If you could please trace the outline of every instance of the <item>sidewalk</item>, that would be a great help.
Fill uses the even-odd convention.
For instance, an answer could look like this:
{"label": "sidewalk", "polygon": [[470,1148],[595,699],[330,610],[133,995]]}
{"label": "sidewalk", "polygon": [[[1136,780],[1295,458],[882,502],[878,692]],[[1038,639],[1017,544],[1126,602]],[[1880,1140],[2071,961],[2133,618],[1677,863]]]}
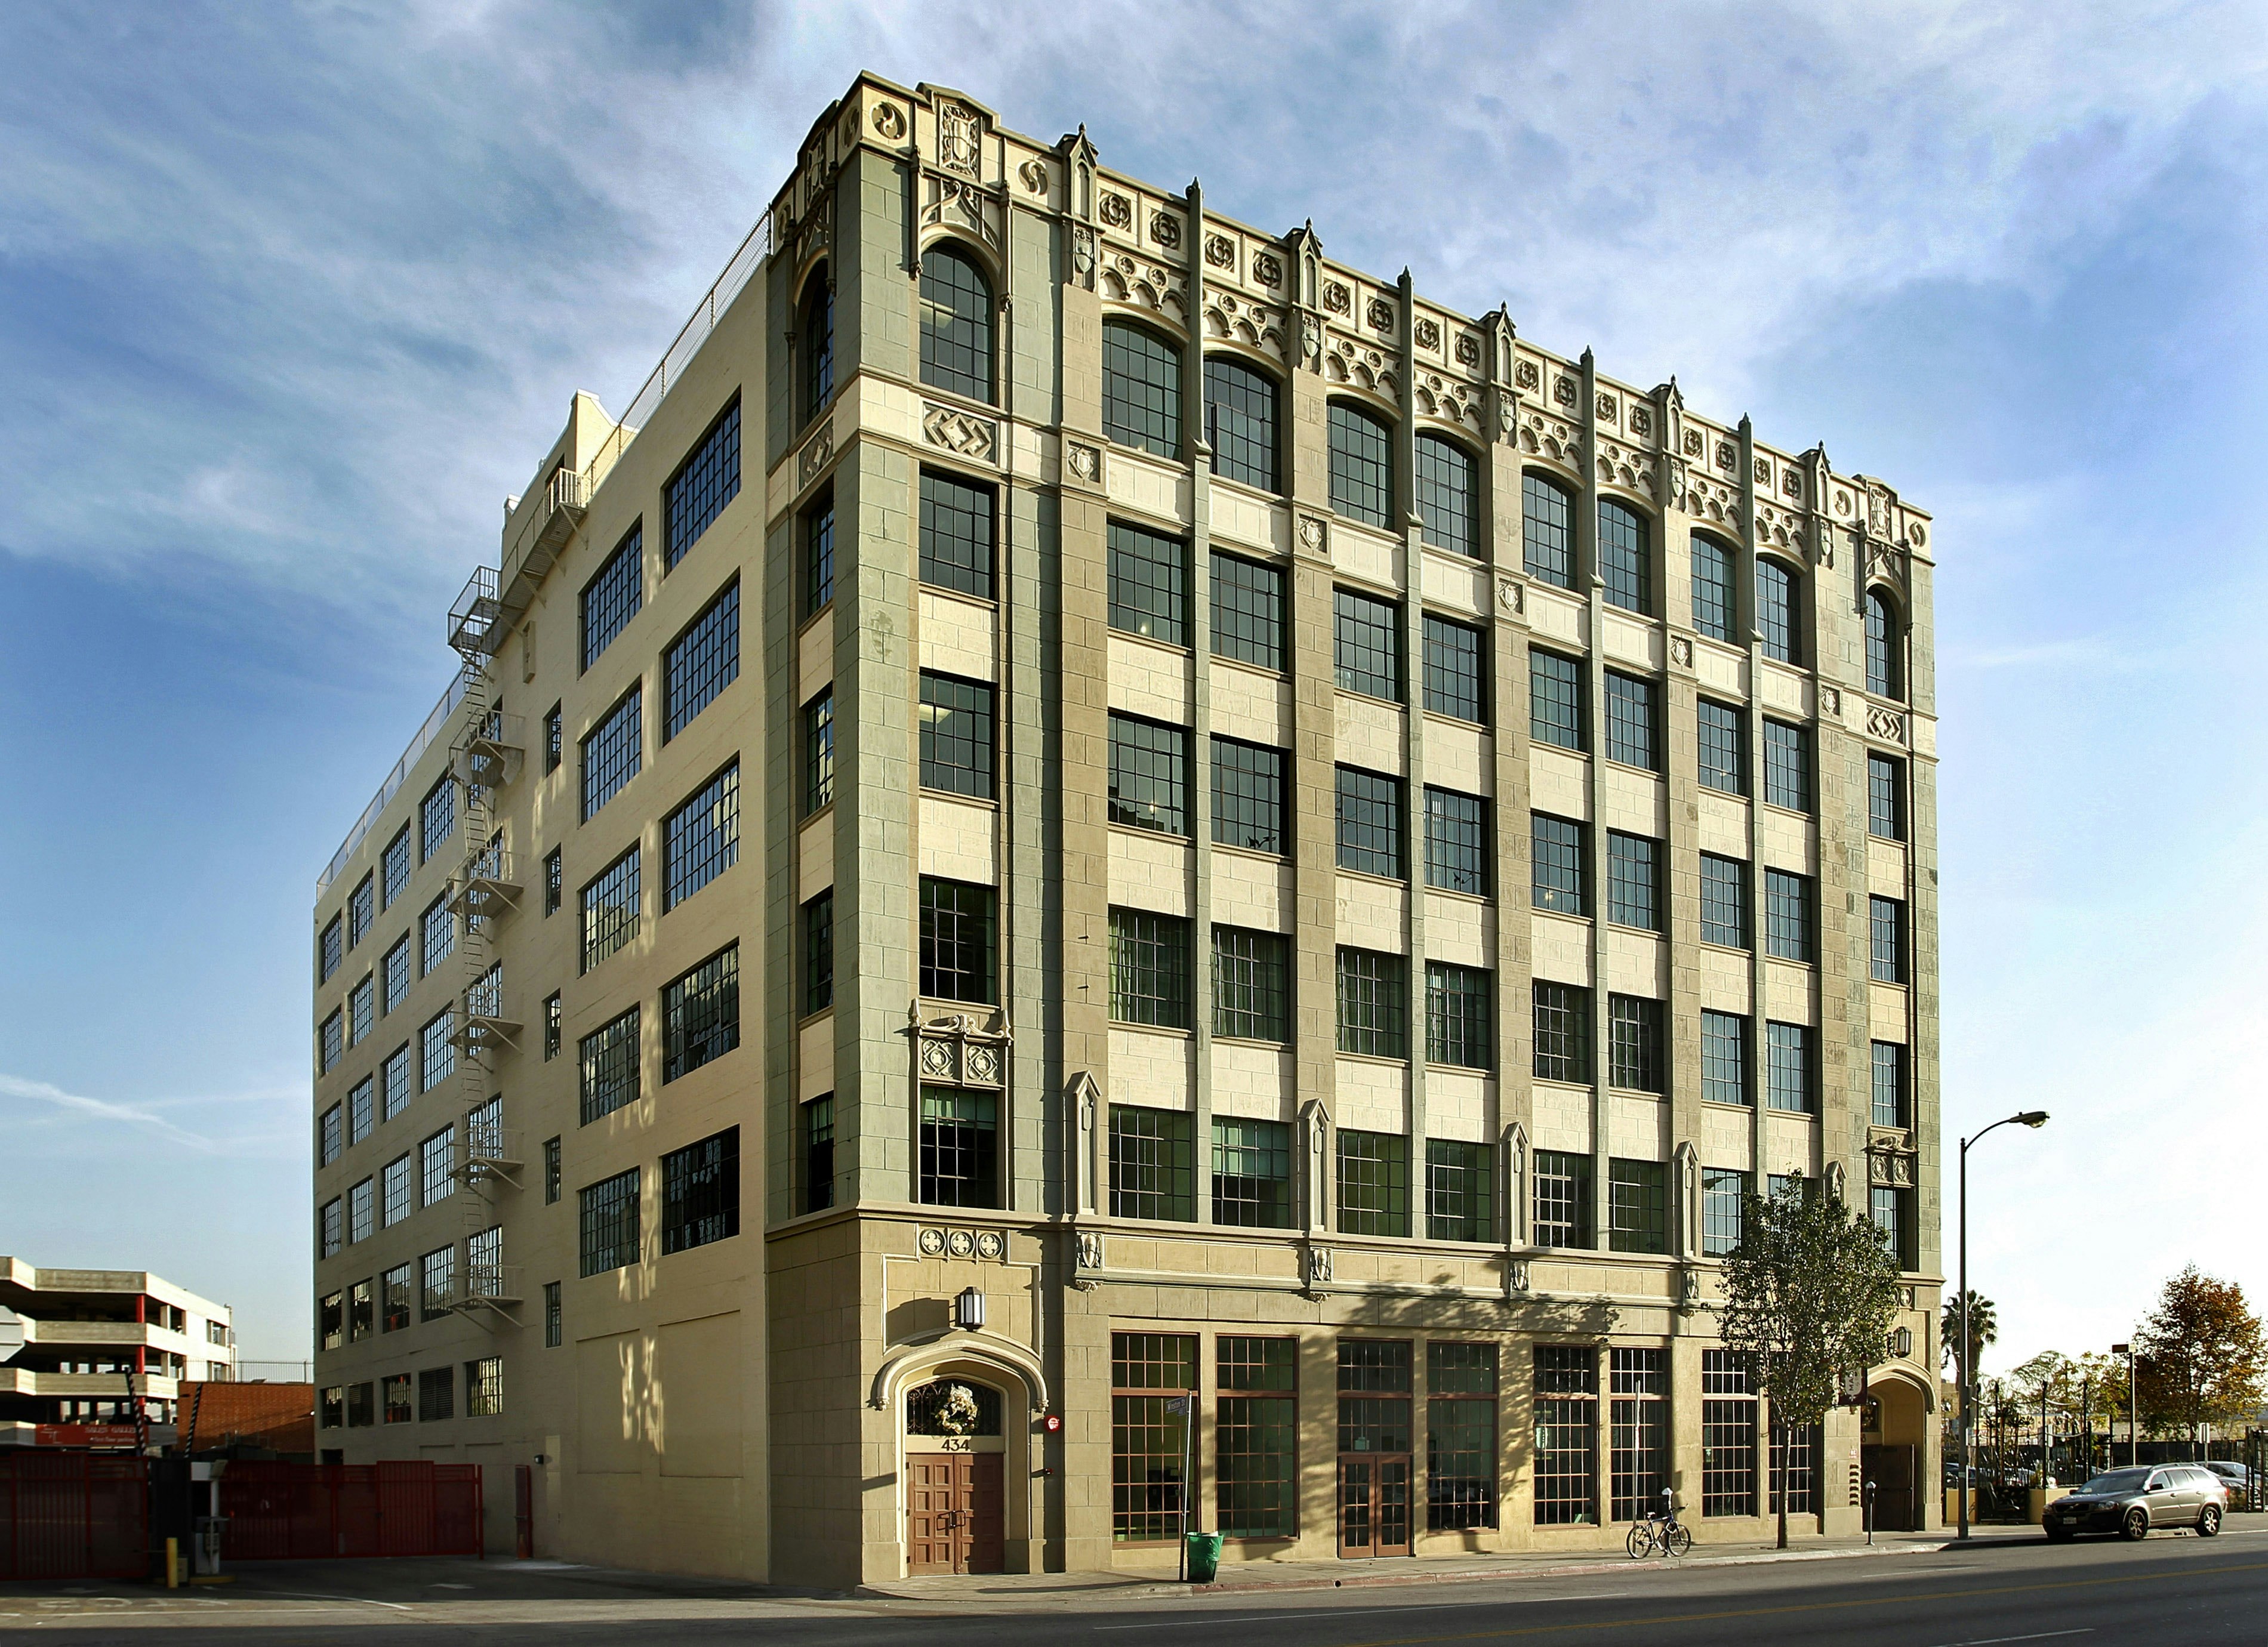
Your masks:
{"label": "sidewalk", "polygon": [[[984,1599],[1036,1600],[1105,1596],[1115,1600],[1480,1582],[1631,1570],[1673,1565],[1666,1556],[1635,1563],[1624,1554],[1524,1552],[1497,1555],[1364,1561],[1263,1562],[1223,1565],[1214,1584],[1196,1585],[1137,1573],[1084,1572],[910,1577],[858,1588],[859,1597],[929,1600]],[[1808,1538],[1782,1551],[1767,1542],[1703,1545],[1673,1564],[1683,1569],[1933,1554],[1956,1547],[1950,1533],[1877,1533],[1871,1546],[1862,1538]],[[1969,1544],[1977,1549],[2041,1541],[2036,1527],[1997,1526],[1977,1529]]]}

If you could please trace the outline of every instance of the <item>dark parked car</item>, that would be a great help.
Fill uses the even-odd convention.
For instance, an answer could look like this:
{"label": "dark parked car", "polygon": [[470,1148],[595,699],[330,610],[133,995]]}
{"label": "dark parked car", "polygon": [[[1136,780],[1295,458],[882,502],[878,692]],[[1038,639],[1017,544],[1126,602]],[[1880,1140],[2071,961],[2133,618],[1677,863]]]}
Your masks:
{"label": "dark parked car", "polygon": [[2231,1461],[2207,1460],[2203,1463],[2202,1467],[2220,1477],[2228,1488],[2232,1502],[2241,1504],[2248,1500],[2250,1484],[2250,1472],[2245,1465]]}
{"label": "dark parked car", "polygon": [[2095,1477],[2080,1489],[2046,1506],[2043,1528],[2049,1540],[2065,1541],[2080,1533],[2115,1533],[2130,1540],[2143,1540],[2155,1527],[2193,1527],[2201,1538],[2220,1533],[2229,1497],[2225,1482],[2200,1466],[2168,1465],[2110,1470]]}

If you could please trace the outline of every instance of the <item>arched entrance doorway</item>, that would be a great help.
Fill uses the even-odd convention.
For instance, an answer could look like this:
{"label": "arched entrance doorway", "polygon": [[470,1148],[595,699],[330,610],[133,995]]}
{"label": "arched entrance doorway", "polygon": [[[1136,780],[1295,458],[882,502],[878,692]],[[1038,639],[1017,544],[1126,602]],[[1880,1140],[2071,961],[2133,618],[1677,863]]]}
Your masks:
{"label": "arched entrance doorway", "polygon": [[1873,1526],[1881,1531],[1921,1531],[1926,1484],[1922,1476],[1926,1439],[1926,1406],[1923,1392],[1904,1379],[1894,1378],[1869,1385],[1861,1430],[1862,1477],[1874,1489]]}
{"label": "arched entrance doorway", "polygon": [[899,1407],[904,1490],[906,1569],[909,1574],[996,1573],[1004,1570],[1005,1541],[1005,1474],[1006,1391],[973,1377],[953,1373],[907,1386]]}

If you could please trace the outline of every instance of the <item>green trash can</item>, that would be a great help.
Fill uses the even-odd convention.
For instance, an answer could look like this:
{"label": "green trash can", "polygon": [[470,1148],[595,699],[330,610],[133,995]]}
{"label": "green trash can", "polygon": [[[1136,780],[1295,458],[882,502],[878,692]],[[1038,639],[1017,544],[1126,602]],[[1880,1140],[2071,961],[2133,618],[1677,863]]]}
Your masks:
{"label": "green trash can", "polygon": [[1193,1583],[1211,1583],[1215,1581],[1224,1537],[1219,1533],[1196,1533],[1186,1535],[1188,1580]]}

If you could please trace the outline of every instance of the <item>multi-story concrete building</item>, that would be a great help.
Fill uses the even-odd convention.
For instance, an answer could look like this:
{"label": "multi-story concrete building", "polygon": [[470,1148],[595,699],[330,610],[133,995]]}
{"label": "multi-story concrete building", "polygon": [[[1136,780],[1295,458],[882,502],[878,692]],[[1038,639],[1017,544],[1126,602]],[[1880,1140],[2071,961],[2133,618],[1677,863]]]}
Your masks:
{"label": "multi-story concrete building", "polygon": [[[232,1379],[237,1355],[231,1311],[151,1273],[39,1267],[16,1258],[0,1255],[0,1304],[22,1320],[24,1346],[0,1366],[0,1445],[85,1445],[88,1427],[132,1426],[136,1420],[160,1428],[173,1424],[184,1382]],[[99,1427],[97,1438],[110,1439],[114,1431]]]}
{"label": "multi-story concrete building", "polygon": [[324,878],[316,903],[321,1445],[353,1460],[423,1452],[532,1465],[538,1545],[550,1554],[834,1584],[921,1570],[1162,1566],[1187,1512],[1240,1560],[1601,1546],[1669,1486],[1704,1538],[1757,1536],[1771,1500],[1756,1399],[1715,1337],[1709,1301],[1748,1187],[1799,1173],[1873,1209],[1899,1248],[1910,1294],[1866,1408],[1800,1439],[1786,1473],[1798,1527],[1855,1530],[1862,1469],[1884,1525],[1934,1521],[1937,1206],[1934,774],[1929,520],[1889,488],[1520,338],[1506,312],[1470,317],[1329,259],[1312,226],[1268,233],[1104,167],[1085,134],[1035,143],[960,92],[860,78],[813,127],[791,180],[622,420],[581,395],[451,621],[467,666]]}

